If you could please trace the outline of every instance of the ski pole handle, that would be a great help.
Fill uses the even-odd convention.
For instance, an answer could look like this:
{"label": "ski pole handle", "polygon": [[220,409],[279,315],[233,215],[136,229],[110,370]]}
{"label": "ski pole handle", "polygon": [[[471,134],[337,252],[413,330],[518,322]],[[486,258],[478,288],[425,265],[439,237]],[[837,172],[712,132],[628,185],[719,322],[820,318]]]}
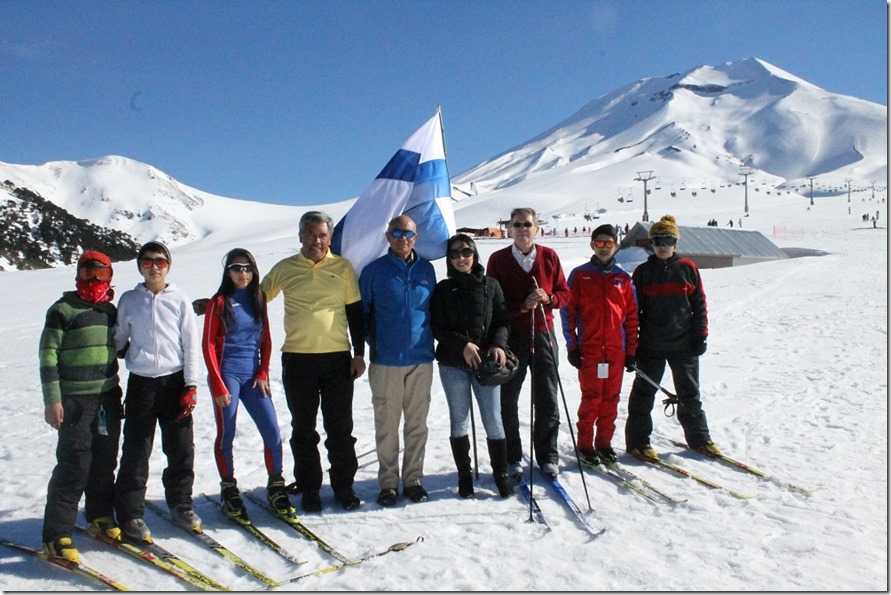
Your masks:
{"label": "ski pole handle", "polygon": [[649,383],[665,394],[669,396],[669,398],[662,401],[664,408],[663,412],[666,417],[672,417],[675,413],[675,407],[673,406],[680,404],[678,397],[654,381],[637,367],[635,364],[633,368],[637,374]]}

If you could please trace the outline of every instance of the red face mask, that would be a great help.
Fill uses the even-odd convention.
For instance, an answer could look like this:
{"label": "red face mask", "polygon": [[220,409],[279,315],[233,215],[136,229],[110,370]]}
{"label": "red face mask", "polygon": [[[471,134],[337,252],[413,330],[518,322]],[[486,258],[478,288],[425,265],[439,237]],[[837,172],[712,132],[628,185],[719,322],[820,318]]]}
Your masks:
{"label": "red face mask", "polygon": [[78,296],[85,301],[96,304],[106,303],[112,300],[114,296],[114,292],[110,285],[110,281],[97,281],[99,280],[84,281],[77,277],[76,282],[76,288]]}

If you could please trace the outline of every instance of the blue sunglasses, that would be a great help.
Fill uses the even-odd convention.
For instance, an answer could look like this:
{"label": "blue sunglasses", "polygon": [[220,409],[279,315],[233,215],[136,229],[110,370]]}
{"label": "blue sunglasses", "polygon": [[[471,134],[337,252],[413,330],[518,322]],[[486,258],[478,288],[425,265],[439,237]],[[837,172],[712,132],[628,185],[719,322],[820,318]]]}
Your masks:
{"label": "blue sunglasses", "polygon": [[417,233],[411,230],[401,229],[397,229],[390,230],[389,234],[392,238],[397,239],[404,237],[404,238],[409,240],[415,237]]}

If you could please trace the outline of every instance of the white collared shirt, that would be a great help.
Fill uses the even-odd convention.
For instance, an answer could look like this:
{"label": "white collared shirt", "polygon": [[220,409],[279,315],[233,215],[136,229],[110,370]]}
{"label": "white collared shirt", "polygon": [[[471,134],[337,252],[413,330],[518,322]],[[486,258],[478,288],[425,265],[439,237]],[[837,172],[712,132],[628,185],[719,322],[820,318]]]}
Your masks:
{"label": "white collared shirt", "polygon": [[533,243],[533,247],[528,254],[523,254],[514,244],[512,247],[512,254],[520,266],[526,273],[530,272],[535,260],[537,250],[535,245]]}

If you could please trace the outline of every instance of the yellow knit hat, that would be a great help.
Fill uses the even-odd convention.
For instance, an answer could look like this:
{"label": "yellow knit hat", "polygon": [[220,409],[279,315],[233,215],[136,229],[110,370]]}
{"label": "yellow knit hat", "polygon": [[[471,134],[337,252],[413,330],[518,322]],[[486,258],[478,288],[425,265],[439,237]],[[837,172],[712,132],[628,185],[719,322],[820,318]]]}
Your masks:
{"label": "yellow knit hat", "polygon": [[671,215],[664,215],[660,220],[652,225],[649,231],[649,237],[651,238],[658,235],[671,235],[678,239],[680,236],[679,230],[675,218]]}

